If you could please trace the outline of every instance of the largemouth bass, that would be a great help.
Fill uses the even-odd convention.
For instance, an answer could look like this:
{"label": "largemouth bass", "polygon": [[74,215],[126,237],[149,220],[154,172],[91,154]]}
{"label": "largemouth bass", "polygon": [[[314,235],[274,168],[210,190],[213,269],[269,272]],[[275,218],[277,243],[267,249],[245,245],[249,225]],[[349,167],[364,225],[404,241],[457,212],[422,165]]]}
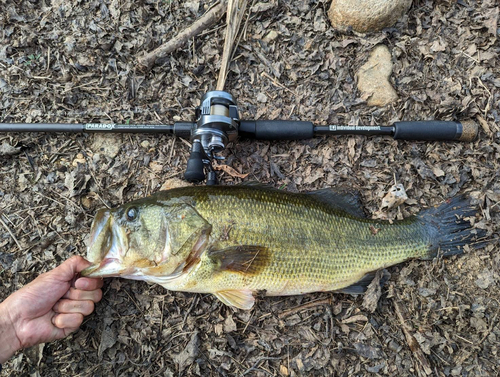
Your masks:
{"label": "largemouth bass", "polygon": [[463,198],[452,199],[437,207],[425,210],[413,217],[394,222],[371,220],[363,217],[363,210],[347,196],[327,189],[309,193],[291,193],[263,186],[242,185],[238,186],[205,186],[177,188],[125,204],[115,209],[101,209],[97,213],[92,226],[87,257],[94,265],[83,271],[82,275],[92,277],[109,277],[116,276],[159,284],[170,290],[214,294],[225,304],[248,310],[254,305],[254,294],[262,290],[268,296],[301,294],[320,291],[337,291],[349,293],[360,293],[366,288],[368,276],[374,271],[415,258],[432,259],[440,252],[445,256],[460,254],[464,245],[473,241],[477,235],[467,218],[475,216],[476,210]]}

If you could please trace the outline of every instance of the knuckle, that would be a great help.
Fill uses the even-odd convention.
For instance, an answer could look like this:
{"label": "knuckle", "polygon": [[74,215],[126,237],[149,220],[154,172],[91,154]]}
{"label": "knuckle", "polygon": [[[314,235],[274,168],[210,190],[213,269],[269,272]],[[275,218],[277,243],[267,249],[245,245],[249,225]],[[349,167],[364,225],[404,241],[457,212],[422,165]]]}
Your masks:
{"label": "knuckle", "polygon": [[73,287],[73,291],[72,298],[74,298],[76,300],[81,300],[83,297],[83,292],[81,290],[74,288]]}
{"label": "knuckle", "polygon": [[60,300],[59,303],[58,310],[64,313],[69,312],[71,311],[72,305],[71,306],[72,301],[70,300]]}
{"label": "knuckle", "polygon": [[92,301],[87,301],[87,305],[84,306],[86,306],[85,315],[89,315],[90,314],[94,311],[94,302]]}

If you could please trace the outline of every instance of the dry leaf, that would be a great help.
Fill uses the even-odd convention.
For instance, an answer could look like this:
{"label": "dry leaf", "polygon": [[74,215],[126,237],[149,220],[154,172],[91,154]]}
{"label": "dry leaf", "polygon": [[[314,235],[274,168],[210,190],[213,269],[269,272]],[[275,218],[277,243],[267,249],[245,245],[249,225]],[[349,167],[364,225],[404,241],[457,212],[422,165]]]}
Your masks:
{"label": "dry leaf", "polygon": [[149,167],[153,172],[157,173],[161,172],[163,168],[163,164],[160,163],[156,161],[152,161],[151,163],[150,161]]}
{"label": "dry leaf", "polygon": [[0,145],[0,156],[10,156],[18,154],[21,152],[21,148],[19,147],[14,147],[12,146],[6,142],[5,142]]}
{"label": "dry leaf", "polygon": [[173,178],[166,180],[163,184],[160,189],[160,191],[163,191],[181,187],[192,186],[192,184],[186,181],[182,180],[178,178]]}
{"label": "dry leaf", "polygon": [[233,177],[241,178],[242,179],[246,178],[249,174],[242,174],[237,171],[233,168],[227,165],[218,165],[213,168],[216,170],[221,170]]}
{"label": "dry leaf", "polygon": [[351,317],[347,318],[343,320],[342,321],[343,324],[346,324],[358,322],[367,322],[368,320],[368,318],[364,315],[358,314],[360,315],[355,315]]}
{"label": "dry leaf", "polygon": [[282,365],[280,365],[280,374],[284,376],[288,376],[289,375],[288,368],[286,366]]}
{"label": "dry leaf", "polygon": [[408,197],[402,184],[396,184],[391,187],[389,191],[385,196],[382,201],[381,208],[387,208],[389,209],[400,205],[406,201]]}

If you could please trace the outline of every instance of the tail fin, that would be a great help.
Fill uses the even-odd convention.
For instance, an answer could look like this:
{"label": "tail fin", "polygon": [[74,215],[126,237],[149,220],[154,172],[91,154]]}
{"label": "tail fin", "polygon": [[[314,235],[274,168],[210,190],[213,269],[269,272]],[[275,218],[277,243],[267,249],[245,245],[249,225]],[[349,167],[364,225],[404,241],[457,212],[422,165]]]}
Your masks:
{"label": "tail fin", "polygon": [[485,244],[481,239],[485,236],[486,231],[473,228],[468,218],[474,217],[478,211],[476,207],[471,205],[470,201],[463,196],[459,196],[448,200],[440,206],[427,209],[421,212],[418,216],[426,225],[432,228],[431,234],[434,234],[434,239],[430,248],[427,256],[421,259],[433,259],[439,253],[444,256],[451,256],[463,253],[463,246],[468,244],[477,249]]}

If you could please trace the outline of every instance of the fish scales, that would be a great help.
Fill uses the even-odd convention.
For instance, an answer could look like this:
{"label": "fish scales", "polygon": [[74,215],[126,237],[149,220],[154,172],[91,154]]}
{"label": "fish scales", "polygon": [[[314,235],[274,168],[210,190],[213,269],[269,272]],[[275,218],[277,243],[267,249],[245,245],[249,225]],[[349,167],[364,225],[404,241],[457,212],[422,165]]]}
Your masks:
{"label": "fish scales", "polygon": [[431,259],[440,251],[445,256],[460,254],[464,245],[481,235],[464,218],[475,216],[476,210],[462,197],[451,199],[439,206],[425,210],[416,216],[393,222],[365,219],[359,209],[347,196],[328,190],[299,194],[258,186],[205,186],[180,188],[158,193],[111,210],[99,210],[94,220],[87,257],[94,264],[81,274],[88,276],[117,276],[157,283],[172,290],[215,294],[225,304],[247,309],[253,306],[255,293],[262,290],[268,295],[291,295],[319,291],[341,291],[359,294],[366,286],[365,276],[374,271],[414,258]]}
{"label": "fish scales", "polygon": [[[247,287],[253,290],[266,290],[267,295],[291,295],[321,290],[326,291],[340,289],[355,283],[368,272],[404,261],[409,258],[423,256],[429,247],[421,228],[415,221],[403,221],[398,226],[388,225],[379,221],[356,219],[306,194],[290,194],[286,192],[254,189],[249,191],[242,185],[239,190],[221,188],[217,195],[209,195],[210,188],[200,187],[182,191],[193,198],[193,204],[202,217],[210,219],[215,240],[220,239],[230,225],[229,238],[223,245],[259,245],[267,247],[270,252],[270,261],[254,277],[243,274],[220,274],[214,277],[210,263],[202,264],[186,281],[194,291],[190,281],[194,280],[202,290],[208,283],[216,290],[238,287]],[[378,230],[374,236],[371,226]],[[184,288],[178,281],[178,288]]]}

